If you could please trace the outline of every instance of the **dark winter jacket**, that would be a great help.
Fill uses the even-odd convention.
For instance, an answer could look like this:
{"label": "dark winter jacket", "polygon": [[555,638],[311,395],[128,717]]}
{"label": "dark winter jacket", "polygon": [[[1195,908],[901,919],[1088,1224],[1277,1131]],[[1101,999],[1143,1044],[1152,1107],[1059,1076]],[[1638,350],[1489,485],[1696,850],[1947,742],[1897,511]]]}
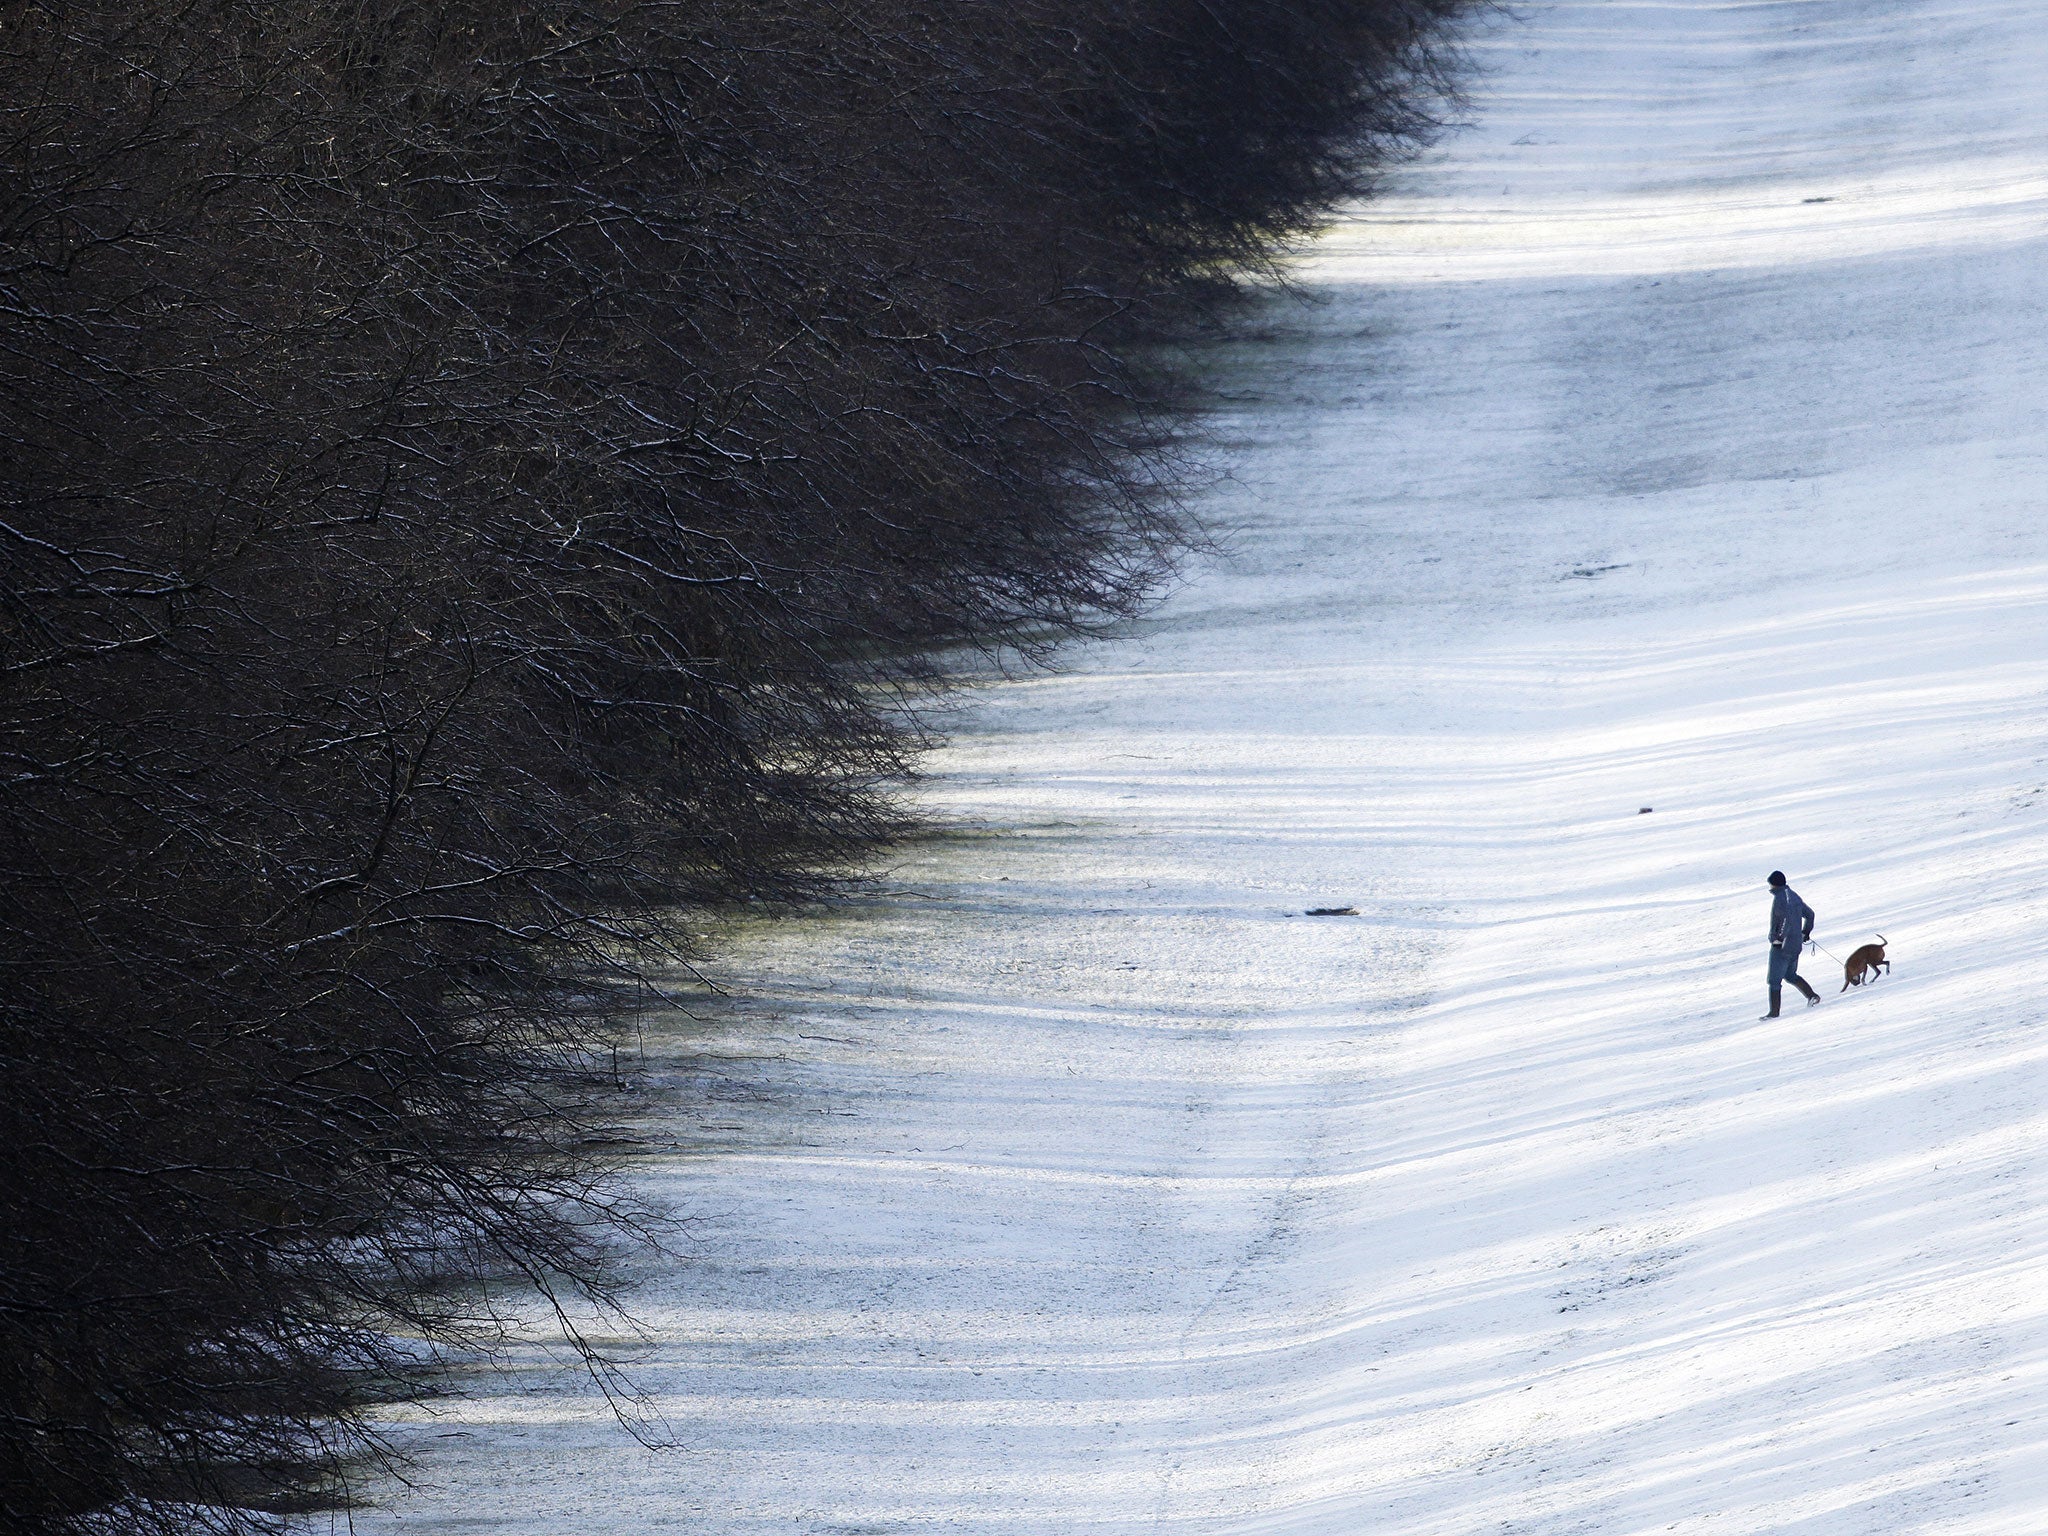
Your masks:
{"label": "dark winter jacket", "polygon": [[1773,948],[1785,947],[1789,937],[1791,949],[1800,950],[1811,936],[1816,915],[1789,886],[1785,884],[1774,892],[1771,912],[1770,939]]}

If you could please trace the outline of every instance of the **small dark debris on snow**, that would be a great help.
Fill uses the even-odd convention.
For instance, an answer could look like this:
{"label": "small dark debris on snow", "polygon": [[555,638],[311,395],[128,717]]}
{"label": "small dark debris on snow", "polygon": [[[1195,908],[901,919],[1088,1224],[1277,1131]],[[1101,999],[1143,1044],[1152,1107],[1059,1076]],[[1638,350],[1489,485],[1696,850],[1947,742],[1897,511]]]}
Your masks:
{"label": "small dark debris on snow", "polygon": [[1575,567],[1568,574],[1567,578],[1590,579],[1613,571],[1627,568],[1626,564],[1603,564],[1605,565]]}
{"label": "small dark debris on snow", "polygon": [[1653,807],[1645,806],[1639,808],[1638,815],[1652,814]]}
{"label": "small dark debris on snow", "polygon": [[1829,203],[1835,200],[1833,196],[1820,196],[1818,197],[1811,197],[1803,199],[1803,203],[1808,204],[1816,204]]}
{"label": "small dark debris on snow", "polygon": [[1322,907],[1307,909],[1306,915],[1313,916],[1356,916],[1360,915],[1355,907],[1346,906],[1342,907]]}

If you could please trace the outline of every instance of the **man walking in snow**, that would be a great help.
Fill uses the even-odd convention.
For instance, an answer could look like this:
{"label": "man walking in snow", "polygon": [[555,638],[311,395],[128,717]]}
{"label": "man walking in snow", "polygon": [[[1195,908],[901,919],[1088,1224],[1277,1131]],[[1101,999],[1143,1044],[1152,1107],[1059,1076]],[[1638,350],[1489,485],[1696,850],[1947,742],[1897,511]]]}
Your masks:
{"label": "man walking in snow", "polygon": [[1769,1011],[1762,1019],[1779,1018],[1782,984],[1788,981],[1804,995],[1809,1005],[1818,1004],[1820,997],[1797,973],[1798,959],[1812,932],[1815,914],[1789,886],[1782,871],[1773,871],[1767,879],[1773,894],[1770,924]]}

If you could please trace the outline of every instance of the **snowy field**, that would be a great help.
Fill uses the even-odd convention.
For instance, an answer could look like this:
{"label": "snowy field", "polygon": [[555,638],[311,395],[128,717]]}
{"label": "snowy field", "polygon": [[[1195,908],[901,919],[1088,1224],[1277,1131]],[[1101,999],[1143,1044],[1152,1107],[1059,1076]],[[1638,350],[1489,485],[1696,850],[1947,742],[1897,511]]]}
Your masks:
{"label": "snowy field", "polygon": [[[690,1261],[645,1279],[632,1358],[678,1447],[641,1450],[577,1373],[537,1357],[474,1379],[475,1398],[397,1432],[423,1459],[360,1532],[868,1536],[904,1532],[1435,1536],[2048,1531],[2048,470],[2048,14],[2038,0],[1588,0],[1529,5],[1480,34],[1471,130],[1443,144],[1310,257],[1311,306],[1280,303],[1214,362],[1238,474],[1207,505],[1230,545],[1130,639],[1073,654],[1068,673],[997,682],[964,717],[927,796],[963,833],[917,849],[855,910],[735,937],[719,971],[739,997],[653,1040],[674,1153],[648,1177],[692,1216]],[[1761,1023],[1770,868],[1788,870],[1837,957],[1883,931],[1895,974],[1847,995],[1825,957],[1806,962],[1824,1003]]]}

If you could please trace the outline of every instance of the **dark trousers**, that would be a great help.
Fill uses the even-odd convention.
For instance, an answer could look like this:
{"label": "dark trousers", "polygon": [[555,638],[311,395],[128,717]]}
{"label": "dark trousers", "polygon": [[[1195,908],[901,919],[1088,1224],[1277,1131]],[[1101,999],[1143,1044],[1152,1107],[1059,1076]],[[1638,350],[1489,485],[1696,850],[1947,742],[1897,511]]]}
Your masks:
{"label": "dark trousers", "polygon": [[1803,943],[1784,946],[1773,946],[1771,950],[1768,976],[1771,1001],[1773,1010],[1777,1008],[1783,983],[1788,981],[1802,994],[1811,1001],[1816,995],[1812,988],[1798,975],[1797,968]]}

